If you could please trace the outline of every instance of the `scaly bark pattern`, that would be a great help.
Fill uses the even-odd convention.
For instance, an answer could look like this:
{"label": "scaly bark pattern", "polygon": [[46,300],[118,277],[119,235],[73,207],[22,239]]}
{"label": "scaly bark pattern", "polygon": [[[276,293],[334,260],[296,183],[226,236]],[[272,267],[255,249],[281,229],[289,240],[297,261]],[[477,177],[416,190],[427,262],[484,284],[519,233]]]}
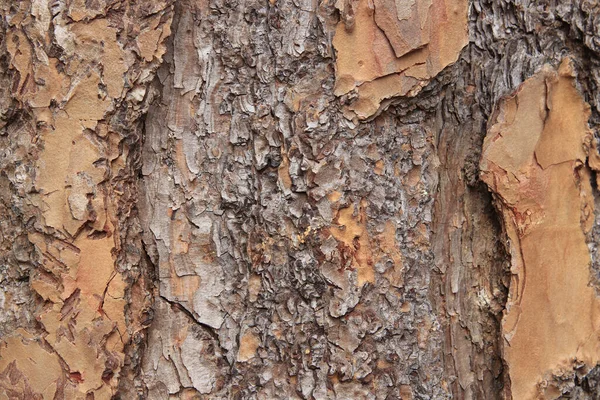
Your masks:
{"label": "scaly bark pattern", "polygon": [[[527,240],[506,228],[513,212],[501,204],[503,189],[490,184],[496,198],[496,211],[479,169],[485,135],[498,129],[497,110],[507,106],[511,95],[549,64],[543,75],[582,95],[573,97],[573,118],[596,134],[600,117],[599,7],[593,1],[459,0],[372,1],[242,0],[183,0],[158,2],[58,0],[30,0],[18,2],[1,1],[0,142],[0,281],[0,398],[138,398],[473,399],[528,398],[529,384],[545,390],[545,397],[596,398],[598,373],[593,355],[575,365],[522,356],[517,344],[538,320],[522,317],[512,338],[506,322],[515,310],[514,250]],[[577,275],[579,311],[589,314],[600,275],[600,221],[587,198],[586,226],[577,237]],[[591,139],[589,157],[577,155],[561,179],[576,172],[579,192],[597,201],[596,185],[585,185],[600,167],[596,143]],[[551,73],[567,55],[573,60],[571,77]],[[492,145],[487,140],[482,164],[487,183],[496,173],[485,163]],[[564,272],[530,253],[529,264]],[[552,317],[562,304],[539,314]],[[527,385],[517,378],[529,370]],[[556,294],[569,297],[563,286]]]}
{"label": "scaly bark pattern", "polygon": [[[126,238],[135,195],[133,156],[130,152],[139,138],[138,118],[144,114],[146,88],[164,52],[164,39],[169,36],[171,7],[166,1],[143,5],[125,2],[68,2],[25,1],[2,3],[12,102],[20,111],[7,122],[9,166],[6,177],[12,183],[13,209],[26,228],[16,239],[13,255],[20,265],[28,265],[29,292],[21,313],[31,320],[5,335],[0,346],[0,398],[84,398],[109,399],[116,393],[126,358],[126,346],[141,327],[142,316],[137,308],[142,301],[131,290],[140,273],[130,269],[137,263],[125,260],[130,252]],[[18,301],[24,289],[9,287],[4,297],[5,304]],[[10,319],[15,313],[9,305],[3,319]]]}

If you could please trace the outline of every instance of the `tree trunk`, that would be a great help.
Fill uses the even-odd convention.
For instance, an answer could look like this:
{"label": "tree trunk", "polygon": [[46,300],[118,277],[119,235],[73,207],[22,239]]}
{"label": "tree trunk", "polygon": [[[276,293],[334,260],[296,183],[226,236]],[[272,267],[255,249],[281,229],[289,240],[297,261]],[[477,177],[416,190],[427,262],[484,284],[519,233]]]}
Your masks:
{"label": "tree trunk", "polygon": [[264,0],[232,1],[1,0],[0,117],[0,399],[526,399],[598,399],[600,372],[600,255],[600,220],[596,216],[597,191],[600,64],[600,7],[594,1],[422,0],[401,3],[389,0]]}

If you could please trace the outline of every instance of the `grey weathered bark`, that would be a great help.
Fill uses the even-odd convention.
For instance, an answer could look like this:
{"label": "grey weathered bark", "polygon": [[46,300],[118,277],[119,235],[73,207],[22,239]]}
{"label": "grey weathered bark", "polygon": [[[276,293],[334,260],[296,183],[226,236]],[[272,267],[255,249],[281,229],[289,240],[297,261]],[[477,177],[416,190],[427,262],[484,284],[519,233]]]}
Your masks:
{"label": "grey weathered bark", "polygon": [[2,1],[0,99],[0,234],[0,323],[0,398],[408,399],[597,398],[600,320],[598,290],[600,223],[596,218],[598,154],[600,7],[592,1],[551,2],[462,0],[234,1],[163,0],[154,2],[29,0],[18,2]]}

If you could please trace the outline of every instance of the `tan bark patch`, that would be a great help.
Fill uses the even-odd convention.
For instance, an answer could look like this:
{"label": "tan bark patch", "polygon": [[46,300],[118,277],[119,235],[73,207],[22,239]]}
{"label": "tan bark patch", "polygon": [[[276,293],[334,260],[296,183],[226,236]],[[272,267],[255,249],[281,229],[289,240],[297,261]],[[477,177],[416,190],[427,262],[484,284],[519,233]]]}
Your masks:
{"label": "tan bark patch", "polygon": [[367,230],[366,209],[366,201],[362,200],[357,214],[353,205],[339,210],[337,220],[337,225],[330,228],[331,233],[336,240],[341,243],[348,249],[352,259],[352,265],[357,271],[357,282],[360,287],[366,283],[375,281],[375,272],[373,266],[373,258],[371,249],[371,245]]}
{"label": "tan bark patch", "polygon": [[260,344],[260,339],[251,329],[247,329],[241,336],[239,349],[237,359],[238,362],[245,362],[251,360],[256,354],[256,352]]}
{"label": "tan bark patch", "polygon": [[7,339],[0,347],[2,354],[0,361],[0,394],[5,393],[9,390],[20,393],[40,393],[45,398],[53,398],[55,392],[60,381],[65,379],[57,357],[34,340],[33,336],[20,329],[16,335]]}
{"label": "tan bark patch", "polygon": [[598,332],[600,328],[600,302],[591,286],[589,268],[590,258],[585,236],[589,229],[593,213],[592,193],[589,170],[585,165],[584,143],[588,138],[589,107],[575,88],[572,68],[566,59],[557,73],[547,68],[525,82],[516,94],[501,103],[484,143],[481,165],[482,177],[495,195],[510,242],[512,279],[502,327],[505,340],[504,355],[510,375],[512,399],[555,398],[558,393],[551,383],[552,376],[571,371],[576,360],[593,367],[600,359]]}
{"label": "tan bark patch", "polygon": [[397,96],[414,95],[427,83],[448,65],[456,61],[460,52],[468,41],[467,22],[467,0],[418,0],[403,2],[392,0],[360,0],[352,4],[353,16],[352,24],[348,23],[347,11],[348,5],[338,5],[346,21],[338,23],[333,43],[336,50],[336,83],[335,94],[341,96],[356,89],[359,98],[348,106],[360,119],[366,119],[378,113],[384,101]]}

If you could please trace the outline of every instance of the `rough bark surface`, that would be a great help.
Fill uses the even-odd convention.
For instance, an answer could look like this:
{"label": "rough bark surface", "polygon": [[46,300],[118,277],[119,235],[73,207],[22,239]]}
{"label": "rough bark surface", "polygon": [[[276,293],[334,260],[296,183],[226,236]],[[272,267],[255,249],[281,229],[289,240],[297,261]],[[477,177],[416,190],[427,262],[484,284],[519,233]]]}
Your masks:
{"label": "rough bark surface", "polygon": [[3,271],[3,341],[0,347],[0,392],[3,398],[110,398],[118,393],[117,387],[136,375],[128,351],[137,352],[133,345],[142,328],[146,276],[140,273],[141,244],[137,238],[135,209],[138,154],[134,150],[140,140],[140,118],[146,111],[145,92],[164,51],[171,24],[171,5],[165,2],[140,5],[118,2],[70,2],[25,1],[2,3],[5,57],[6,91],[12,98],[3,111],[3,175],[6,215],[10,222],[2,239],[5,246],[15,243],[2,254],[8,259]]}
{"label": "rough bark surface", "polygon": [[146,2],[123,0],[30,0],[18,2],[0,1],[0,284],[0,399],[134,398],[155,399],[471,399],[598,398],[599,327],[600,227],[596,173],[600,168],[596,142],[600,102],[600,7],[592,1],[378,0],[166,0]]}

